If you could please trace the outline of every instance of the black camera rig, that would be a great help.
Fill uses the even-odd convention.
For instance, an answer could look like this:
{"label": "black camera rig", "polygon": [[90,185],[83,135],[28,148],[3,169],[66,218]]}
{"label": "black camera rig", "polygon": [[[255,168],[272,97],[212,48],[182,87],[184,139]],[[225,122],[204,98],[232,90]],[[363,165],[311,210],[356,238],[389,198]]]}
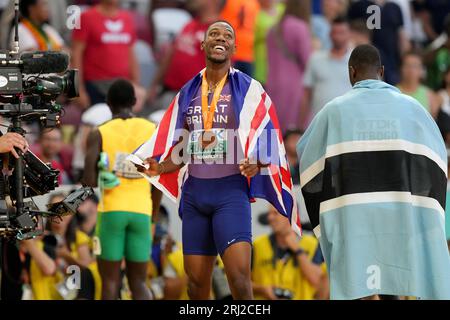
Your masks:
{"label": "black camera rig", "polygon": [[[26,133],[22,126],[23,121],[39,121],[42,128],[52,128],[57,126],[63,109],[56,101],[61,94],[65,94],[69,98],[78,97],[78,70],[67,70],[69,58],[66,54],[57,52],[42,52],[26,53],[19,57],[18,21],[19,17],[19,0],[15,0],[15,33],[12,51],[0,50],[0,116],[9,119],[11,123],[7,132],[14,132],[24,136]],[[47,206],[47,211],[39,211],[31,197],[45,194],[55,189],[58,185],[57,179],[59,172],[40,160],[30,151],[23,153],[16,148],[19,158],[17,159],[10,154],[3,154],[2,169],[0,176],[0,237],[15,238],[22,240],[32,238],[43,233],[38,227],[40,218],[45,217],[60,217],[64,215],[75,213],[79,205],[88,197],[93,194],[92,188],[81,188],[73,192],[61,202]],[[53,74],[65,72],[63,75]]]}

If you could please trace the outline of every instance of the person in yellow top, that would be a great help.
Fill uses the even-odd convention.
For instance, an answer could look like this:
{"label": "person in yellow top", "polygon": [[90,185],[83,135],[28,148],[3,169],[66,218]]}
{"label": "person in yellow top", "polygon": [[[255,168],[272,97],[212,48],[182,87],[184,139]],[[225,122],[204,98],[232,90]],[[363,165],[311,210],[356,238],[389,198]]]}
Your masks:
{"label": "person in yellow top", "polygon": [[[88,146],[85,162],[85,169],[82,181],[86,185],[95,187],[99,184],[102,193],[99,205],[99,216],[97,226],[98,246],[94,250],[98,256],[98,264],[102,282],[102,299],[108,300],[117,299],[120,285],[120,272],[121,262],[124,257],[126,261],[127,277],[132,294],[132,298],[138,300],[146,300],[151,298],[149,289],[146,285],[146,278],[151,249],[151,215],[158,212],[162,193],[155,188],[151,188],[150,184],[138,173],[134,166],[126,162],[126,157],[151,137],[155,130],[155,125],[145,119],[135,118],[131,111],[132,106],[136,103],[135,91],[131,83],[120,79],[112,84],[107,95],[107,102],[114,118],[91,132],[88,138]],[[105,160],[103,171],[99,171],[98,165],[101,154]]]}
{"label": "person in yellow top", "polygon": [[263,235],[255,239],[253,246],[252,263],[252,282],[255,299],[266,299],[271,300],[282,299],[305,300],[315,299],[319,288],[323,291],[324,260],[321,253],[318,241],[314,236],[305,234],[299,239],[291,228],[288,220],[271,207],[267,215],[267,221],[274,232],[268,235]]}
{"label": "person in yellow top", "polygon": [[[100,296],[100,278],[97,270],[95,261],[92,256],[89,249],[90,237],[78,228],[77,223],[73,216],[65,216],[60,220],[51,220],[47,225],[47,230],[44,236],[34,240],[23,241],[22,245],[25,250],[31,257],[30,268],[29,272],[32,292],[35,300],[87,299],[98,299]],[[78,266],[80,269],[80,288],[74,292],[74,296],[70,298],[61,290],[61,286],[66,280],[67,276],[74,274],[66,268],[70,266]],[[50,203],[57,202],[65,198],[63,194],[54,194],[51,198]]]}

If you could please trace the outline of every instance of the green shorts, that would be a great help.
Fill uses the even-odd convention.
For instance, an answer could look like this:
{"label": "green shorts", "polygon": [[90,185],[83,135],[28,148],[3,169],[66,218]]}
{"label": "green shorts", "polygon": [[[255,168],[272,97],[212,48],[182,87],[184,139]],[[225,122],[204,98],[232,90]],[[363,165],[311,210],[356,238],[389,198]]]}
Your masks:
{"label": "green shorts", "polygon": [[132,262],[146,262],[150,260],[152,242],[151,229],[151,218],[149,215],[137,213],[120,211],[111,211],[107,212],[99,213],[97,232],[97,236],[99,240],[100,252],[99,258],[108,261],[120,261],[125,257],[126,260]]}

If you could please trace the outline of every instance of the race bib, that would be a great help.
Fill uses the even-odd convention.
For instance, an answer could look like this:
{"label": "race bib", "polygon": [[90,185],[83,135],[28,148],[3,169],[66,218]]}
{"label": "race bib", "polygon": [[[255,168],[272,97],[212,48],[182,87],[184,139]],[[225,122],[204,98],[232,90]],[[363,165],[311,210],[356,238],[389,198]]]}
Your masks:
{"label": "race bib", "polygon": [[113,169],[113,171],[116,176],[128,179],[138,179],[142,178],[134,164],[127,160],[127,157],[130,155],[127,153],[117,152],[115,157],[115,161]]}
{"label": "race bib", "polygon": [[[226,157],[227,145],[227,134],[226,129],[218,128],[219,129],[214,128],[209,131],[206,135],[204,130],[196,130],[191,132],[189,137],[188,150],[188,154],[192,156],[195,159],[201,160],[212,159],[218,159]],[[207,134],[208,138],[208,142],[210,137],[213,137],[213,140],[205,147],[203,139]]]}

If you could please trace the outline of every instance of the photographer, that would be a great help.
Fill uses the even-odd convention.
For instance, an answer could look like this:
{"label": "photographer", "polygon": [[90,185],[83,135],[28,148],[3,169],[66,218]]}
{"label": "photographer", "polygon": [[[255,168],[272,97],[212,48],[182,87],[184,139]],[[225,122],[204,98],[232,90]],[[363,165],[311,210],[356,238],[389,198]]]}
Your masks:
{"label": "photographer", "polygon": [[[6,243],[3,244],[1,238],[0,241],[1,252],[3,257],[10,257],[7,259],[0,259],[1,262],[0,267],[1,293],[0,295],[2,300],[12,299],[14,300],[21,296],[21,288],[20,273],[16,272],[8,277],[2,277],[4,274],[4,270],[17,270],[20,265],[19,253],[17,248],[15,245]],[[25,153],[29,147],[27,142],[24,137],[16,133],[7,133],[2,135],[0,131],[0,154],[6,154],[11,152],[15,158],[20,158],[15,147]],[[1,199],[4,195],[0,195]]]}
{"label": "photographer", "polygon": [[272,300],[281,299],[308,300],[315,299],[319,289],[324,290],[323,276],[324,272],[323,265],[323,260],[318,241],[314,236],[304,234],[300,241],[291,228],[288,220],[271,207],[266,215],[267,223],[271,226],[273,233],[269,235],[264,235],[256,239],[253,245],[252,268],[252,278],[254,295],[256,299],[263,299]]}
{"label": "photographer", "polygon": [[[78,229],[76,219],[72,216],[67,216],[59,220],[48,221],[45,235],[35,240],[30,240],[22,242],[22,248],[31,256],[30,271],[30,279],[34,300],[88,299],[92,300],[96,297],[100,297],[100,280],[95,263],[90,253],[89,246],[90,240],[88,236]],[[75,265],[81,268],[80,290],[72,290],[68,289],[66,284],[67,266]],[[64,194],[54,194],[48,202],[52,203],[60,201],[64,199]]]}

